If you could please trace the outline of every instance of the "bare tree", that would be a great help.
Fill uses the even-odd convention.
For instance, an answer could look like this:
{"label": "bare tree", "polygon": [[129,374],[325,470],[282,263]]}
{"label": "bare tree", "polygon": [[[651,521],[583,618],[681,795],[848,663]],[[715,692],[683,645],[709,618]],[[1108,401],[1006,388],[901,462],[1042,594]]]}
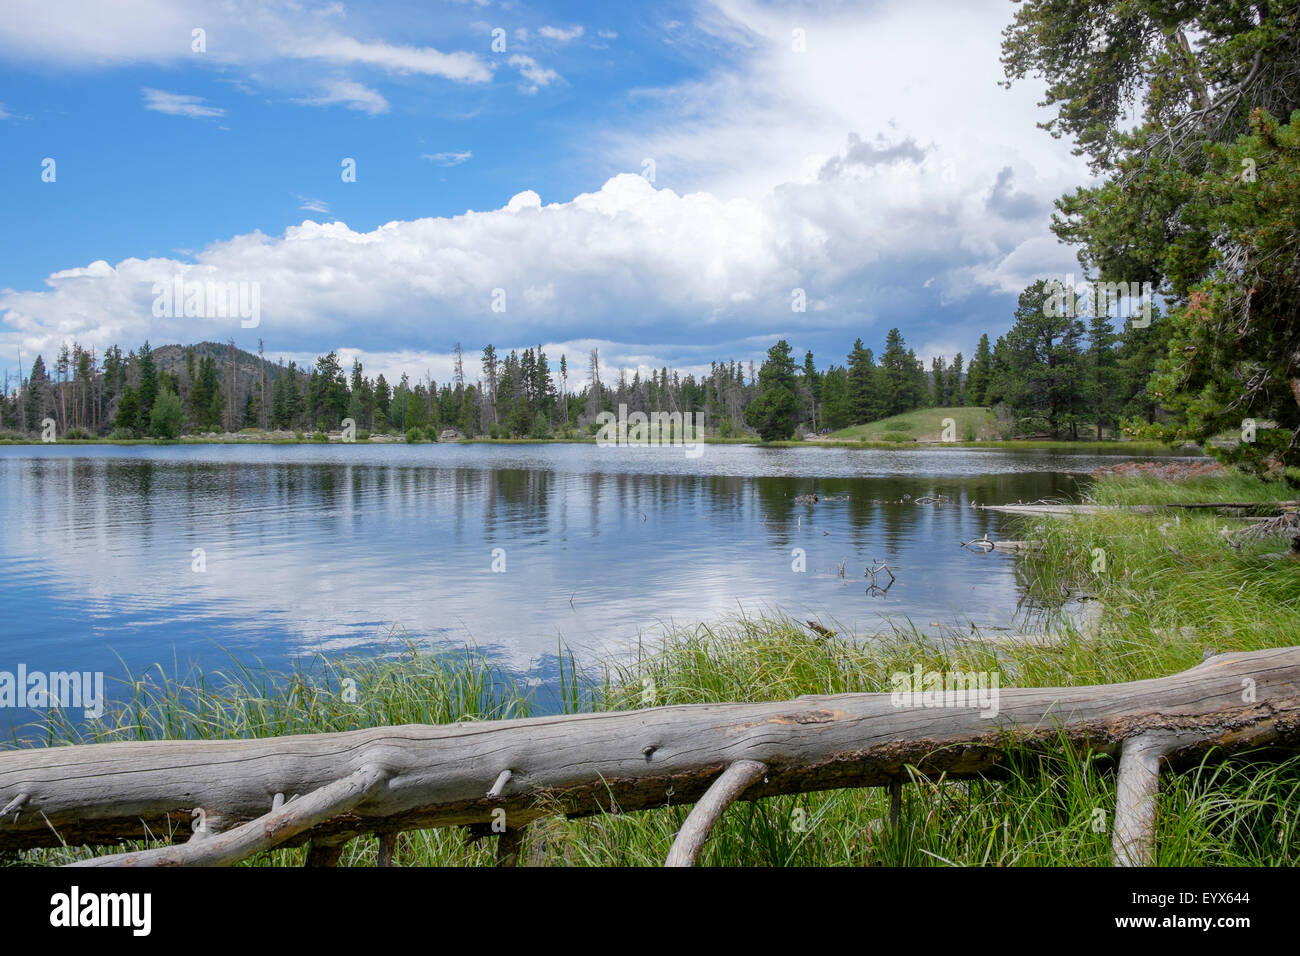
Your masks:
{"label": "bare tree", "polygon": [[263,340],[259,337],[258,343],[259,367],[259,371],[261,387],[261,405],[260,412],[261,428],[265,431],[268,425],[267,418],[266,389],[266,371],[263,347]]}
{"label": "bare tree", "polygon": [[228,423],[226,429],[229,433],[236,430],[233,426],[237,420],[235,416],[235,396],[236,392],[235,381],[237,376],[236,349],[234,340],[232,337],[229,341],[230,367],[229,400],[227,404],[226,418]]}
{"label": "bare tree", "polygon": [[602,401],[598,349],[592,348],[590,355],[590,374],[591,382],[589,390],[587,412],[589,417],[594,420],[602,408]]}

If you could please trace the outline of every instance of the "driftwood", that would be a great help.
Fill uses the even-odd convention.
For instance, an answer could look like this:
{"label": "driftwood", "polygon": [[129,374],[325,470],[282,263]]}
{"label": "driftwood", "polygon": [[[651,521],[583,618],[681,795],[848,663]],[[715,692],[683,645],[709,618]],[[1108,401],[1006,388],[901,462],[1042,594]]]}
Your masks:
{"label": "driftwood", "polygon": [[379,833],[384,863],[393,859],[392,833],[421,828],[466,826],[509,837],[501,850],[504,863],[517,857],[519,832],[537,817],[634,811],[701,801],[676,861],[693,859],[704,837],[730,801],[847,787],[888,786],[896,809],[899,781],[917,773],[951,779],[1001,776],[1011,748],[1042,753],[1069,748],[1121,756],[1115,836],[1118,863],[1150,859],[1157,766],[1182,769],[1205,758],[1253,749],[1264,756],[1300,751],[1300,647],[1213,656],[1196,667],[1164,678],[1113,685],[999,689],[995,716],[973,706],[938,706],[922,697],[896,704],[889,693],[810,696],[773,703],[692,705],[502,721],[380,727],[337,733],[243,740],[130,742],[26,749],[0,753],[0,850],[188,837],[196,819],[207,823],[188,841],[86,861],[91,864],[181,865],[230,863],[267,848],[312,843],[315,862],[333,863],[346,839]]}
{"label": "driftwood", "polygon": [[1033,539],[1027,540],[1003,540],[997,541],[991,540],[986,532],[984,537],[961,543],[963,548],[981,553],[989,553],[995,551],[1014,553],[1023,553],[1041,550],[1044,546],[1042,541]]}

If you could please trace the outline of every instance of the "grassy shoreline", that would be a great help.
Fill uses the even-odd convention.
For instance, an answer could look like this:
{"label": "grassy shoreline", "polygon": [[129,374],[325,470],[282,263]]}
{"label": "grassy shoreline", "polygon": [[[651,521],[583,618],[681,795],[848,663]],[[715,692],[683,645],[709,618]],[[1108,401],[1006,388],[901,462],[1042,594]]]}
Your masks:
{"label": "grassy shoreline", "polygon": [[[1202,449],[1196,445],[1173,446],[1151,441],[1052,441],[1048,440],[912,441],[899,442],[885,441],[803,440],[763,442],[754,437],[736,438],[705,437],[698,441],[706,445],[744,445],[763,448],[832,448],[836,449],[913,451],[926,450],[970,450],[974,449],[1051,451],[1063,453],[1147,455],[1202,455]],[[39,439],[0,439],[0,446],[54,445],[59,446],[84,446],[299,445],[340,445],[346,443],[333,439],[248,437],[206,438],[184,436],[175,440],[143,438],[139,439],[59,439],[54,442],[44,442]],[[416,444],[503,445],[597,444],[595,438],[494,438],[474,437],[442,442],[420,442]],[[365,445],[405,445],[405,439],[395,436],[373,436],[346,444]]]}
{"label": "grassy shoreline", "polygon": [[[668,635],[634,660],[608,661],[580,674],[569,659],[560,679],[559,707],[568,712],[641,708],[646,676],[654,682],[654,705],[789,699],[800,695],[889,690],[888,675],[912,669],[998,671],[1004,687],[1113,683],[1168,675],[1200,663],[1204,650],[1243,651],[1300,643],[1300,577],[1281,537],[1244,539],[1239,550],[1225,545],[1221,527],[1241,523],[1209,514],[1170,511],[1166,514],[1103,513],[1064,519],[1023,519],[1023,536],[1043,540],[1043,550],[1018,558],[1029,590],[1051,606],[1064,594],[1089,593],[1103,608],[1097,628],[1064,627],[1049,643],[979,642],[959,631],[926,640],[902,630],[861,641],[851,635],[820,636],[791,619],[738,617]],[[1114,760],[1104,757],[1082,760],[1068,755],[1020,766],[1004,781],[949,782],[916,778],[905,790],[900,829],[886,827],[887,797],[880,789],[832,791],[739,804],[728,812],[710,839],[701,863],[716,865],[1109,865],[1110,833],[1095,826],[1099,809],[1109,821],[1114,805]],[[475,650],[451,659],[411,651],[401,659],[344,659],[312,677],[275,685],[259,671],[238,672],[224,689],[199,681],[134,685],[134,697],[99,723],[95,740],[266,736],[395,724],[531,716],[537,699]],[[1300,757],[1258,766],[1243,757],[1168,778],[1161,789],[1157,862],[1161,865],[1296,865],[1300,851]],[[523,860],[538,865],[660,865],[688,808],[670,807],[649,812],[579,819],[547,818],[528,828]],[[1270,500],[1285,487],[1229,474],[1175,482],[1153,475],[1104,476],[1093,484],[1088,497],[1100,503],[1154,503],[1178,500]],[[403,865],[491,865],[492,847],[466,844],[452,830],[405,834],[397,855]],[[39,865],[92,856],[90,850],[64,849],[28,853],[22,862]],[[358,838],[343,855],[345,866],[374,863],[375,841]],[[249,865],[300,865],[303,849],[265,853]],[[345,677],[357,681],[357,703],[345,703],[339,690]],[[65,742],[74,728],[55,728],[49,743]],[[1095,570],[1097,548],[1105,552],[1105,569]]]}

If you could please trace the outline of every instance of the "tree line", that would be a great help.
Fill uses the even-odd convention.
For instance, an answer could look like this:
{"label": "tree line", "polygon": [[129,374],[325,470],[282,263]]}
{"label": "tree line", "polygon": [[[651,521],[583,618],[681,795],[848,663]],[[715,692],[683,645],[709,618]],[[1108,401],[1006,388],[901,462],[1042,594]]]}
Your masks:
{"label": "tree line", "polygon": [[154,351],[147,342],[129,353],[111,346],[101,358],[75,344],[62,350],[52,377],[39,354],[20,388],[6,390],[0,414],[5,429],[35,434],[46,417],[55,420],[58,435],[175,438],[182,434],[261,428],[302,432],[331,431],[350,418],[358,429],[430,436],[448,429],[469,436],[546,438],[590,434],[599,413],[627,406],[629,411],[703,413],[710,433],[726,437],[755,433],[765,439],[786,439],[803,432],[835,430],[924,407],[1000,406],[1016,434],[1077,438],[1086,426],[1113,435],[1124,415],[1139,415],[1154,422],[1158,407],[1147,387],[1161,343],[1158,325],[1116,333],[1107,315],[1095,316],[1086,328],[1078,318],[1047,316],[1042,281],[1023,293],[1012,329],[991,346],[986,333],[968,364],[962,354],[934,358],[928,371],[896,327],[888,331],[879,357],[858,338],[843,363],[819,371],[811,350],[797,366],[786,340],[778,341],[757,373],[752,362],[714,362],[702,377],[665,367],[649,371],[602,368],[598,349],[588,353],[584,387],[572,390],[567,354],[554,367],[542,346],[501,354],[490,344],[483,348],[472,380],[460,344],[455,345],[452,380],[369,377],[358,359],[347,369],[333,350],[305,369],[212,343]]}

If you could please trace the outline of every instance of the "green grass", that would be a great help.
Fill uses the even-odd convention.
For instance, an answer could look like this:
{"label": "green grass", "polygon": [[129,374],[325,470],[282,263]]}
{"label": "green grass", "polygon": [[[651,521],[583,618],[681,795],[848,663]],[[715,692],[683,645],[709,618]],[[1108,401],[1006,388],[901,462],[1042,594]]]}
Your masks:
{"label": "green grass", "polygon": [[[813,694],[888,690],[890,673],[911,669],[999,671],[1003,686],[1056,686],[1118,682],[1169,675],[1201,662],[1204,650],[1246,651],[1300,643],[1300,574],[1280,538],[1245,541],[1239,551],[1226,545],[1220,529],[1244,523],[1209,514],[1172,511],[1158,514],[1108,513],[1063,519],[1024,519],[1017,535],[1042,539],[1044,549],[1018,559],[1023,580],[1047,612],[1081,590],[1098,597],[1105,608],[1096,634],[1069,629],[1051,645],[990,645],[922,636],[902,628],[861,641],[847,634],[821,639],[791,619],[736,617],[668,635],[630,659],[614,660],[581,675],[567,658],[559,693],[567,712],[706,702],[778,700]],[[889,827],[887,797],[880,789],[852,789],[739,803],[728,811],[707,844],[701,863],[732,866],[985,865],[1108,865],[1114,798],[1114,760],[1065,753],[1040,761],[1008,754],[1009,779],[956,781],[914,777],[904,791],[900,828]],[[534,699],[478,652],[436,657],[409,648],[396,659],[347,659],[277,683],[256,668],[174,682],[159,675],[133,682],[122,706],[100,722],[94,740],[242,737],[321,732],[391,724],[524,717],[537,712]],[[1182,866],[1300,864],[1300,757],[1260,764],[1244,756],[1164,777],[1160,795],[1157,864]],[[541,865],[660,865],[689,808],[671,805],[652,811],[574,819],[548,816],[528,827],[523,859]],[[1090,490],[1092,499],[1117,503],[1225,496],[1244,501],[1290,496],[1283,487],[1235,475],[1181,482],[1148,477],[1099,479]],[[490,865],[491,840],[467,846],[454,831],[422,831],[402,836],[397,862],[409,865]],[[361,838],[348,845],[343,865],[373,864],[376,841]],[[92,855],[85,849],[28,852],[25,863],[55,863]],[[300,865],[304,849],[263,853],[248,865]],[[81,739],[71,725],[52,725],[47,743]],[[357,703],[347,703],[339,691],[345,679],[356,680]],[[1105,570],[1097,570],[1097,549],[1104,551]]]}
{"label": "green grass", "polygon": [[832,432],[828,437],[834,441],[895,441],[885,436],[891,433],[905,434],[920,442],[938,442],[942,440],[943,420],[951,417],[955,424],[954,441],[977,440],[988,440],[996,437],[993,412],[987,407],[951,407],[914,410],[870,423],[852,426]]}
{"label": "green grass", "polygon": [[[940,449],[973,450],[1050,451],[1062,453],[1089,454],[1142,455],[1162,456],[1173,453],[1169,446],[1159,442],[1143,441],[1100,441],[1004,440],[942,442],[936,443],[877,441],[817,440],[768,442],[768,447],[793,448],[887,449],[907,451]],[[1177,454],[1199,454],[1199,448],[1188,446]]]}
{"label": "green grass", "polygon": [[1284,480],[1261,481],[1235,471],[1177,481],[1162,480],[1158,477],[1138,475],[1116,475],[1095,484],[1089,498],[1100,504],[1153,505],[1220,502],[1225,503],[1270,502],[1300,499],[1300,490]]}

